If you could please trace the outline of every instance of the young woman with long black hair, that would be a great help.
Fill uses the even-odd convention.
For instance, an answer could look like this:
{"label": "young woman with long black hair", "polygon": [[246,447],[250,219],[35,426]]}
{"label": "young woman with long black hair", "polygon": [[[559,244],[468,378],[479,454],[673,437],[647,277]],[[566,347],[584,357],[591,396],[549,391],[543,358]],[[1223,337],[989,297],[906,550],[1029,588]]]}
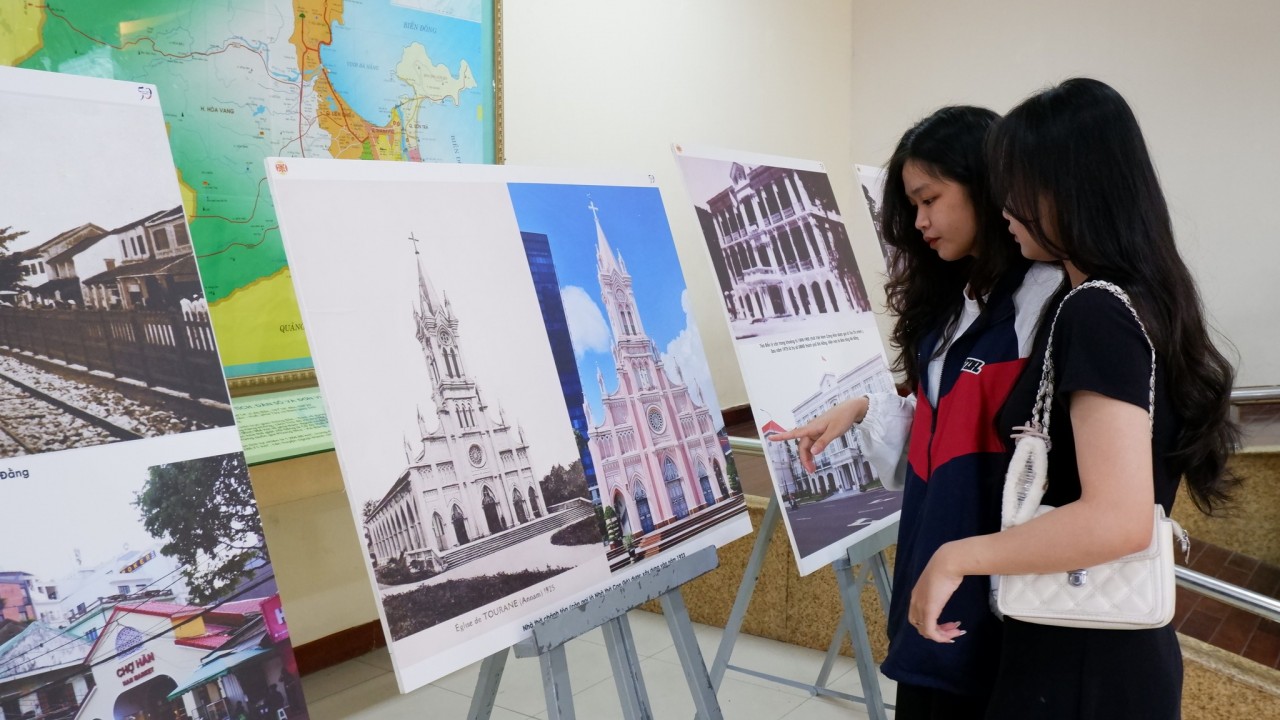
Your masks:
{"label": "young woman with long black hair", "polygon": [[[993,128],[987,145],[996,189],[1005,202],[1009,225],[1026,258],[1062,263],[1073,288],[1088,280],[1106,280],[1126,291],[1142,324],[1119,297],[1095,286],[1051,303],[1051,313],[1061,304],[1051,350],[1056,379],[1053,402],[1059,419],[1051,424],[1047,492],[1042,503],[1057,508],[1008,531],[954,541],[939,548],[914,589],[909,612],[922,637],[944,644],[955,638],[947,598],[970,576],[1066,572],[1114,560],[1147,546],[1152,536],[1153,502],[1170,511],[1182,476],[1194,502],[1207,513],[1227,499],[1234,481],[1225,464],[1239,437],[1228,416],[1233,369],[1210,340],[1195,284],[1175,245],[1168,209],[1134,113],[1116,90],[1096,80],[1073,79],[1026,99]],[[999,674],[987,718],[1167,719],[1180,717],[1182,662],[1173,627],[1146,630],[1106,630],[1057,627],[1006,619]],[[1028,373],[1017,383],[999,420],[1006,434],[1030,419],[1046,351],[1042,337]],[[1152,351],[1146,336],[1155,348],[1154,429],[1150,425]]]}
{"label": "young woman with long black hair", "polygon": [[895,394],[865,396],[849,399],[803,427],[774,437],[774,441],[798,440],[800,460],[812,473],[814,455],[858,424],[864,450],[885,485],[904,489],[888,629],[891,649],[881,671],[898,682],[897,719],[982,718],[998,664],[1001,625],[989,610],[987,578],[967,578],[947,605],[948,631],[965,637],[945,646],[923,638],[907,623],[909,592],[936,549],[946,542],[999,529],[999,513],[994,510],[1006,459],[995,416],[1027,361],[1042,308],[1063,280],[1060,268],[1026,260],[1019,252],[990,193],[983,148],[984,136],[999,116],[987,109],[947,106],[905,132],[889,162],[881,218],[886,244],[892,247],[887,305],[897,318],[891,338],[898,352],[895,367],[915,394],[903,399]]}

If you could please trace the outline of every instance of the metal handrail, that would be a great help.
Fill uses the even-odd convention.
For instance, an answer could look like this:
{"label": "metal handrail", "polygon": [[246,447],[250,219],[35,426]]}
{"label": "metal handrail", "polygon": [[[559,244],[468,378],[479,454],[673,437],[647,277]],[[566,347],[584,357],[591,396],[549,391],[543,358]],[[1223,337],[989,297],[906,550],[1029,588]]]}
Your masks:
{"label": "metal handrail", "polygon": [[1187,589],[1274,622],[1280,622],[1280,601],[1179,565],[1175,569],[1176,583]]}
{"label": "metal handrail", "polygon": [[1258,386],[1233,389],[1230,396],[1232,405],[1259,403],[1280,402],[1280,386]]}
{"label": "metal handrail", "polygon": [[[1241,610],[1275,622],[1280,623],[1280,601],[1236,585],[1220,580],[1183,566],[1176,566],[1175,577],[1178,585],[1205,597],[1209,597]],[[763,453],[763,441],[758,439],[729,436],[730,449]]]}

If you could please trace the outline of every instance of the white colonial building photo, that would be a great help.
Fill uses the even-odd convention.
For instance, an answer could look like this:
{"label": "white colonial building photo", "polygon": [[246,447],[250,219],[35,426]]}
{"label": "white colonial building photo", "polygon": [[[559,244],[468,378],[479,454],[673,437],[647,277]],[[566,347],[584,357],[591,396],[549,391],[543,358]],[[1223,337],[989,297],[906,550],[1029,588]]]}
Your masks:
{"label": "white colonial building photo", "polygon": [[[831,441],[827,448],[815,457],[816,473],[805,473],[796,459],[791,465],[802,472],[795,473],[796,491],[803,493],[817,493],[862,492],[872,487],[881,487],[880,479],[876,477],[862,450],[859,431],[856,426]],[[823,375],[819,382],[817,391],[803,400],[793,408],[796,426],[800,427],[847,399],[872,394],[894,392],[893,382],[882,355],[876,354],[844,374],[827,373]],[[783,444],[773,442],[773,453],[784,453]],[[777,467],[783,456],[771,454],[770,459]]]}
{"label": "white colonial building photo", "polygon": [[828,314],[866,312],[870,307],[829,182],[824,174],[770,166],[733,163],[728,165],[729,184],[698,209],[703,232],[710,250],[735,338],[742,338],[777,332],[789,322]]}

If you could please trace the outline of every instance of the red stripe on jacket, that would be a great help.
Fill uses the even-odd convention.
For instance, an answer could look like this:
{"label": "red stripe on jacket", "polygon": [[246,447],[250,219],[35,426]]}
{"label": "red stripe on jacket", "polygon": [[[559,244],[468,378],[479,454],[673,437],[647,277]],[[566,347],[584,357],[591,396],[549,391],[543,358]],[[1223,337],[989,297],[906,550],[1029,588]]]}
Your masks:
{"label": "red stripe on jacket", "polygon": [[950,428],[951,432],[931,437],[934,411],[921,392],[917,394],[917,403],[913,421],[908,459],[911,468],[919,478],[927,482],[933,470],[958,457],[975,453],[1004,453],[1006,445],[994,422],[980,422],[979,418],[995,418],[1028,361],[1027,357],[1014,360],[983,364],[978,373],[962,371],[949,391],[938,401],[938,424]]}

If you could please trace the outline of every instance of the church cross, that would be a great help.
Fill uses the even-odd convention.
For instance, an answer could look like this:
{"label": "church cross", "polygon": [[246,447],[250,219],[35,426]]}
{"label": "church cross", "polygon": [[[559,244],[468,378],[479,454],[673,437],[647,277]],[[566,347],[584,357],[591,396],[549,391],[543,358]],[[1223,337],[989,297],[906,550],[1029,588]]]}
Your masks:
{"label": "church cross", "polygon": [[595,205],[593,200],[591,200],[589,195],[589,203],[588,208],[591,210],[598,220],[598,207]]}
{"label": "church cross", "polygon": [[411,231],[409,238],[414,244],[413,246],[415,255],[419,255],[419,246],[420,240],[416,238]]}

